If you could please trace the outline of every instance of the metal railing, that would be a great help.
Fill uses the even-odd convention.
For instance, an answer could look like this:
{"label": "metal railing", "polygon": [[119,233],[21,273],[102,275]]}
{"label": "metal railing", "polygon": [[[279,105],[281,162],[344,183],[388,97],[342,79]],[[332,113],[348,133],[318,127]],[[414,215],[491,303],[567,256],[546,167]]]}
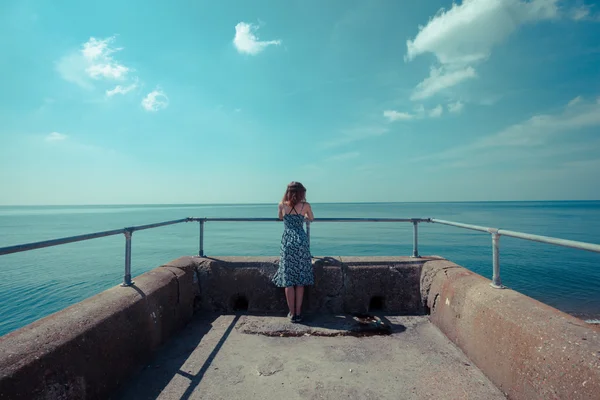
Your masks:
{"label": "metal railing", "polygon": [[65,244],[121,234],[125,234],[125,272],[122,286],[130,286],[134,283],[131,280],[131,241],[133,232],[143,230],[170,225],[191,221],[191,218],[174,220],[144,225],[135,226],[112,230],[74,236],[24,244],[0,248],[0,255],[4,255],[9,254]]}
{"label": "metal railing", "polygon": [[[412,257],[419,258],[418,243],[418,223],[433,223],[482,232],[491,234],[492,242],[493,276],[490,285],[495,288],[504,288],[501,281],[500,274],[499,243],[501,235],[521,239],[600,253],[600,245],[596,244],[562,239],[551,237],[536,235],[495,228],[486,227],[430,218],[318,218],[311,222],[306,222],[306,231],[310,242],[310,227],[312,222],[348,222],[411,223],[413,227],[413,248]],[[131,241],[133,232],[148,229],[187,222],[199,222],[199,256],[205,256],[204,247],[204,227],[207,222],[281,222],[279,218],[205,218],[189,217],[183,219],[168,221],[145,225],[135,226],[112,230],[50,240],[0,248],[0,255],[15,253],[103,237],[121,234],[125,234],[125,271],[122,286],[126,287],[133,285],[131,278]]]}

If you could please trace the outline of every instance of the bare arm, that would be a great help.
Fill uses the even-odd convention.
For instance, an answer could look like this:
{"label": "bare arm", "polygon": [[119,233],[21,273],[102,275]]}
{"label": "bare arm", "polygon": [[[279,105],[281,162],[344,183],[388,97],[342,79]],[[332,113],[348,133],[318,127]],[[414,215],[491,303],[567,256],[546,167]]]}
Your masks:
{"label": "bare arm", "polygon": [[281,203],[279,203],[278,210],[278,216],[279,220],[283,220],[284,213],[283,204]]}
{"label": "bare arm", "polygon": [[314,219],[314,215],[311,207],[309,203],[306,203],[305,212],[305,218],[309,221],[313,221]]}

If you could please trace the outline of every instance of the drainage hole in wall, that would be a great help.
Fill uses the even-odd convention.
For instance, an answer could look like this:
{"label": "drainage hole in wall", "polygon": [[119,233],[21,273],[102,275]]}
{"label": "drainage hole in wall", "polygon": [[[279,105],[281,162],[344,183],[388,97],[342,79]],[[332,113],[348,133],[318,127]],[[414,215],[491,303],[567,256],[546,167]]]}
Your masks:
{"label": "drainage hole in wall", "polygon": [[237,295],[233,297],[232,302],[232,306],[233,310],[238,312],[241,311],[247,311],[248,309],[248,299],[243,295]]}
{"label": "drainage hole in wall", "polygon": [[383,311],[385,308],[385,300],[383,296],[372,296],[369,305],[369,311]]}

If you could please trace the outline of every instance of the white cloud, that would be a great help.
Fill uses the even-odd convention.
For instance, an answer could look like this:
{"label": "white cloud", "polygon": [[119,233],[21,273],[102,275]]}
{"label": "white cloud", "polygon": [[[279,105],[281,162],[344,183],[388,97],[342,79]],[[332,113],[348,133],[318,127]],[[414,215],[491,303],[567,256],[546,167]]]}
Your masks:
{"label": "white cloud", "polygon": [[56,132],[52,132],[45,137],[45,141],[52,142],[59,141],[63,141],[67,139],[67,135]]}
{"label": "white cloud", "polygon": [[81,53],[89,64],[86,71],[91,78],[96,79],[102,78],[119,80],[125,78],[130,69],[113,59],[112,54],[123,49],[110,47],[115,40],[115,36],[104,39],[98,39],[91,37],[82,47]]}
{"label": "white cloud", "polygon": [[432,67],[430,71],[430,76],[418,84],[411,96],[411,100],[420,100],[428,98],[441,91],[456,85],[465,80],[477,77],[476,76],[476,71],[471,67],[467,67],[463,69],[459,69],[452,71],[448,71],[443,68],[438,68]]}
{"label": "white cloud", "polygon": [[[564,12],[558,4],[560,0],[463,0],[461,4],[454,3],[450,9],[440,9],[425,26],[420,26],[417,35],[411,40],[407,40],[407,52],[405,58],[408,62],[422,54],[431,53],[436,57],[438,66],[431,69],[430,76],[417,85],[411,97],[412,100],[422,100],[477,76],[474,66],[488,59],[493,48],[503,42],[521,26],[547,20],[554,20],[567,15],[569,11]],[[581,18],[586,17],[581,9],[576,15]]]}
{"label": "white cloud", "polygon": [[437,106],[429,111],[429,116],[432,118],[437,118],[441,116],[443,112],[443,107],[440,105]]}
{"label": "white cloud", "polygon": [[115,40],[114,36],[104,39],[97,39],[91,36],[87,43],[83,44],[81,52],[85,58],[91,61],[98,59],[102,60],[108,57],[113,53],[122,49],[114,49],[108,46]]}
{"label": "white cloud", "polygon": [[105,64],[99,65],[92,65],[86,69],[87,73],[94,79],[104,78],[111,79],[123,79],[130,69],[122,65],[116,64]]}
{"label": "white cloud", "polygon": [[235,27],[236,32],[233,41],[234,45],[240,54],[241,53],[255,55],[263,51],[267,47],[273,45],[281,45],[281,40],[260,41],[254,33],[258,30],[258,26],[244,22],[240,22]]}
{"label": "white cloud", "polygon": [[122,94],[124,95],[135,89],[138,86],[135,83],[128,86],[124,87],[120,85],[114,86],[116,87],[111,90],[106,90],[106,94],[109,98],[117,94]]}
{"label": "white cloud", "polygon": [[404,121],[413,119],[417,116],[404,112],[400,112],[393,110],[386,110],[383,112],[383,116],[387,118],[390,122],[392,122],[400,120]]}
{"label": "white cloud", "polygon": [[459,113],[463,110],[464,106],[464,105],[461,101],[457,101],[453,103],[449,103],[447,106],[450,113]]}
{"label": "white cloud", "polygon": [[93,88],[92,81],[104,79],[109,80],[124,80],[132,70],[115,59],[112,54],[123,49],[121,48],[115,48],[111,46],[115,40],[115,36],[103,39],[99,39],[92,37],[84,43],[79,51],[70,53],[59,60],[56,66],[57,70],[65,80],[75,83],[84,88],[89,89]]}
{"label": "white cloud", "polygon": [[490,54],[492,47],[502,42],[521,25],[537,21],[559,18],[558,0],[533,0],[529,1],[515,0],[463,0],[462,4],[455,4],[448,10],[441,9],[425,26],[420,28],[419,32],[415,38],[407,41],[407,59],[411,60],[420,54],[433,53],[441,64],[446,65],[450,64],[467,65],[486,59]]}
{"label": "white cloud", "polygon": [[155,112],[164,109],[168,106],[169,102],[168,98],[163,91],[159,90],[155,90],[147,94],[147,96],[142,100],[141,104],[144,109],[150,112]]}

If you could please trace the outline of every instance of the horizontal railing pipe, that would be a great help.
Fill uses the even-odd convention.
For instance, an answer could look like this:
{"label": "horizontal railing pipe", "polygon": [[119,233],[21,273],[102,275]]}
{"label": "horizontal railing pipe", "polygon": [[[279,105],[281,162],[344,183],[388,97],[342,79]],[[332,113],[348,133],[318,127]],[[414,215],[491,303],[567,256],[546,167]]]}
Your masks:
{"label": "horizontal railing pipe", "polygon": [[0,255],[15,253],[60,245],[110,236],[131,232],[180,223],[191,221],[190,218],[168,221],[152,224],[136,226],[119,229],[98,232],[62,238],[17,245],[0,248]]}
{"label": "horizontal railing pipe", "polygon": [[584,242],[563,239],[546,236],[530,234],[508,230],[481,226],[436,219],[430,219],[430,222],[445,225],[489,233],[491,234],[496,233],[500,235],[543,243],[578,249],[600,253],[600,244],[596,244]]}
{"label": "horizontal railing pipe", "polygon": [[130,229],[132,232],[136,231],[149,229],[170,225],[177,224],[185,222],[189,222],[193,220],[192,219],[188,217],[188,218],[181,219],[162,222],[144,225],[130,227],[125,229]]}
{"label": "horizontal railing pipe", "polygon": [[[418,244],[418,224],[422,222],[433,223],[492,234],[493,266],[493,273],[492,286],[502,288],[500,276],[499,247],[500,236],[507,236],[527,240],[600,253],[600,244],[596,244],[576,241],[493,228],[438,219],[426,218],[317,218],[311,222],[367,222],[390,223],[411,223],[413,227],[413,257],[419,257]],[[200,227],[199,234],[199,255],[204,257],[204,226],[206,222],[280,222],[280,218],[249,218],[189,217],[187,218],[161,222],[87,234],[55,239],[0,248],[0,255],[22,252],[37,249],[121,234],[126,234],[125,270],[123,286],[132,286],[131,277],[131,239],[133,232],[186,222],[199,222]],[[307,222],[307,232],[310,241],[310,224]]]}
{"label": "horizontal railing pipe", "polygon": [[0,248],[0,255],[22,252],[42,248],[55,246],[65,244],[82,241],[114,235],[123,234],[126,229],[117,229],[115,230],[105,231],[62,238],[30,243],[11,246]]}
{"label": "horizontal railing pipe", "polygon": [[430,222],[445,225],[462,228],[465,229],[491,233],[490,228],[481,226],[461,223],[454,222],[450,221],[435,219],[430,219]]}
{"label": "horizontal railing pipe", "polygon": [[[407,223],[420,222],[431,222],[431,219],[413,218],[316,218],[311,222],[403,222]],[[204,218],[189,218],[194,221],[217,222],[277,222],[281,220],[277,218],[229,218],[208,217]]]}
{"label": "horizontal railing pipe", "polygon": [[516,238],[532,241],[566,247],[584,250],[593,252],[600,253],[600,244],[596,244],[576,241],[556,238],[552,237],[537,235],[530,234],[524,233],[501,229],[497,230],[500,235]]}

